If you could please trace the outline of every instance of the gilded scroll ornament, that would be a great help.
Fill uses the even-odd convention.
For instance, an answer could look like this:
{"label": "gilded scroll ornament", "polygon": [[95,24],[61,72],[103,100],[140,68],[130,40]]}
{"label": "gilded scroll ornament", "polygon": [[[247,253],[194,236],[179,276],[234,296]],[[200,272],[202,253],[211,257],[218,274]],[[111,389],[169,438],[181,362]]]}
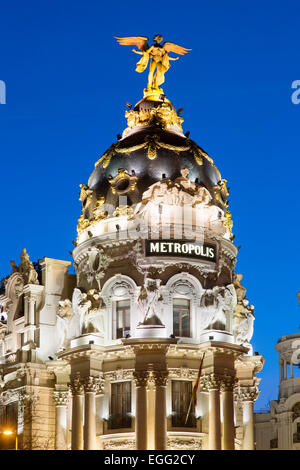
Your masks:
{"label": "gilded scroll ornament", "polygon": [[167,130],[171,128],[175,128],[181,132],[182,132],[182,122],[184,121],[182,117],[177,115],[175,110],[169,100],[165,99],[158,107],[154,107],[146,110],[128,110],[125,112],[125,116],[127,119],[127,127],[123,133],[123,137],[125,137],[129,134],[130,130],[136,127],[148,126],[156,122],[158,124],[164,129]]}
{"label": "gilded scroll ornament", "polygon": [[109,165],[111,159],[115,152],[115,149],[118,144],[112,144],[110,147],[99,160],[95,163],[95,167],[97,167],[99,163],[102,163],[102,167],[105,168]]}
{"label": "gilded scroll ornament", "polygon": [[107,167],[114,153],[120,153],[129,155],[134,152],[146,148],[147,150],[147,154],[148,158],[152,160],[156,158],[157,155],[156,150],[159,148],[169,150],[177,154],[184,152],[191,151],[196,161],[199,165],[203,165],[203,158],[207,159],[213,165],[216,170],[218,175],[221,180],[221,176],[218,170],[215,166],[213,160],[204,152],[191,140],[187,139],[187,145],[180,146],[169,144],[162,142],[157,134],[150,136],[146,136],[144,142],[140,144],[129,147],[121,147],[118,143],[111,146],[105,154],[96,162],[95,167],[102,163],[103,168]]}
{"label": "gilded scroll ornament", "polygon": [[120,206],[116,207],[115,212],[114,210],[113,215],[114,217],[125,216],[129,216],[133,214],[133,208],[127,205],[123,205],[125,206]]}
{"label": "gilded scroll ornament", "polygon": [[124,195],[129,193],[130,192],[135,190],[138,179],[134,172],[130,175],[125,169],[119,168],[118,173],[114,178],[110,178],[109,181],[111,188],[113,194]]}
{"label": "gilded scroll ornament", "polygon": [[82,230],[83,230],[90,225],[90,221],[88,219],[84,219],[83,213],[79,218],[78,221],[77,230],[79,234]]}
{"label": "gilded scroll ornament", "polygon": [[223,224],[226,228],[228,230],[231,241],[233,238],[233,231],[232,233],[233,223],[231,214],[229,210],[227,210],[226,213],[223,223]]}

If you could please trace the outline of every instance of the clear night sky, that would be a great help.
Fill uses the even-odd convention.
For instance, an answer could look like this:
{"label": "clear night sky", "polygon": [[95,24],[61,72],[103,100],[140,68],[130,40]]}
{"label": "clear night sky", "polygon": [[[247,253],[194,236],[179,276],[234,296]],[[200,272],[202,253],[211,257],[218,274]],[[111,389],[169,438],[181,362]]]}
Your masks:
{"label": "clear night sky", "polygon": [[277,354],[273,349],[280,335],[299,332],[300,319],[296,293],[300,288],[299,273],[299,134],[300,106],[292,103],[292,82],[300,78],[299,41],[299,2],[293,1],[167,1],[162,2],[73,0],[31,1],[0,2],[0,77],[7,85],[7,105],[0,105],[1,204],[1,244],[0,277],[10,273],[9,260],[18,262],[21,249],[26,246],[32,262],[45,256],[69,260],[80,210],[79,183],[86,183],[95,163],[127,125],[124,116],[126,100],[134,104],[141,99],[148,75],[135,73],[136,55],[131,52],[131,47],[118,46],[113,36],[145,35],[151,38],[160,32],[166,40],[193,49],[191,53],[172,63],[163,89],[177,109],[184,106],[184,129],[214,160],[230,187],[230,207],[234,223],[235,243],[241,246],[236,271],[244,274],[244,282],[250,302],[254,304],[256,317],[253,341],[254,349],[265,356],[266,363],[262,374],[261,393],[255,408],[262,408],[269,400],[277,398],[278,371]]}

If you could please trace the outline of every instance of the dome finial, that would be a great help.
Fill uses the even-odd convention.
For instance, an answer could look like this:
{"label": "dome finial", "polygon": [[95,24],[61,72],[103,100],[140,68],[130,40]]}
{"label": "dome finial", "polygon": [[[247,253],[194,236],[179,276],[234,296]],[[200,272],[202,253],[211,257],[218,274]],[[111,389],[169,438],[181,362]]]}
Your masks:
{"label": "dome finial", "polygon": [[147,67],[150,59],[147,89],[145,90],[145,94],[153,95],[158,94],[163,94],[163,90],[158,87],[163,84],[165,80],[164,75],[170,67],[170,60],[178,60],[179,56],[174,58],[168,55],[170,51],[180,55],[183,55],[192,50],[175,44],[171,42],[166,42],[161,45],[163,39],[162,35],[156,34],[153,39],[155,43],[149,47],[148,37],[136,36],[138,37],[122,37],[124,38],[115,37],[120,45],[133,45],[137,46],[139,50],[131,50],[142,57],[137,64],[136,69],[137,72],[142,73]]}

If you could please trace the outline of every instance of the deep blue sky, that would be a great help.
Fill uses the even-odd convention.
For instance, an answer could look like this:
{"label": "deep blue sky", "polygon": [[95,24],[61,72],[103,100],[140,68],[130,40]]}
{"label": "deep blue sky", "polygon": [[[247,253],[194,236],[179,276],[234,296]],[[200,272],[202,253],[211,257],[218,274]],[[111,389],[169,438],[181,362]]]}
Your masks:
{"label": "deep blue sky", "polygon": [[194,50],[174,63],[166,77],[164,91],[177,108],[184,107],[184,131],[190,130],[190,136],[212,156],[230,187],[230,209],[233,216],[236,245],[241,245],[236,272],[242,272],[249,300],[255,305],[256,320],[253,340],[254,348],[266,357],[257,408],[263,407],[269,400],[277,398],[278,371],[277,356],[274,347],[280,335],[298,332],[300,321],[296,293],[300,288],[299,275],[299,134],[300,106],[291,102],[292,82],[300,78],[299,33],[300,5],[295,1],[199,1],[129,2],[75,1],[13,1],[0,3],[0,79],[5,81],[7,88],[7,104],[0,107],[1,197],[2,201],[0,241],[1,245],[0,276],[10,273],[9,260],[18,261],[22,247],[26,247],[32,260],[48,257],[69,260],[80,210],[78,198],[79,184],[86,183],[96,161],[127,125],[124,116],[126,100],[134,104],[141,98],[147,75],[134,73],[137,56],[131,52],[131,47],[118,47],[113,37],[118,36],[163,34],[164,39]]}

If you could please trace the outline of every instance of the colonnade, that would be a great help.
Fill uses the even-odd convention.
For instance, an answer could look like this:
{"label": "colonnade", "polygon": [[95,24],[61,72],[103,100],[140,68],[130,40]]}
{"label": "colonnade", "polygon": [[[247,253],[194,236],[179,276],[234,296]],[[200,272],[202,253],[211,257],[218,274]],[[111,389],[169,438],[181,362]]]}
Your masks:
{"label": "colonnade", "polygon": [[[218,376],[215,374],[209,374],[202,379],[201,384],[202,390],[208,392],[209,398],[209,420],[208,449],[213,450],[235,450],[234,398],[235,378],[227,376]],[[147,449],[147,436],[149,432],[147,420],[147,385],[149,378],[149,372],[142,371],[135,374],[136,384],[136,448],[140,450]],[[155,386],[155,421],[154,431],[155,437],[155,449],[166,450],[166,440],[167,436],[166,421],[166,391],[167,373],[153,373],[153,377]],[[244,432],[243,445],[243,449],[248,450],[254,450],[255,446],[254,433],[254,415],[253,406],[254,402],[257,397],[257,391],[256,387],[248,387],[244,386],[239,388],[236,398],[242,402],[242,421]]]}
{"label": "colonnade", "polygon": [[[154,447],[158,450],[163,450],[167,448],[166,394],[166,388],[168,375],[167,371],[134,371],[134,377],[136,384],[136,415],[135,420],[136,448],[140,450],[149,449],[149,412],[154,414]],[[234,389],[235,381],[233,377],[210,374],[203,377],[200,383],[202,390],[208,392],[209,399],[208,450],[234,450],[235,446],[234,439],[235,434],[234,417]],[[102,385],[98,378],[88,377],[83,380],[78,376],[71,382],[72,400],[72,441],[71,448],[75,450],[89,450],[96,449],[96,395],[102,392]],[[239,388],[236,397],[242,404],[244,437],[243,442],[243,450],[254,450],[254,414],[253,407],[257,394],[256,387],[248,387],[244,386]],[[67,449],[67,408],[69,397],[69,391],[58,392],[54,391],[54,398],[56,409],[55,448],[59,450]],[[148,410],[148,404],[147,391],[150,381],[152,382],[155,399],[154,409]]]}
{"label": "colonnade", "polygon": [[[81,379],[79,373],[70,384],[72,395],[72,429],[71,446],[72,450],[91,450],[96,449],[96,395],[102,394],[103,388],[103,381],[98,378],[90,376]],[[55,447],[59,451],[67,448],[67,408],[69,397],[69,391],[60,392],[55,390],[54,395],[54,399],[56,407]]]}
{"label": "colonnade", "polygon": [[[167,431],[166,408],[166,392],[167,378],[168,374],[166,370],[156,371],[151,372],[147,371],[135,371],[134,375],[136,383],[136,449],[141,450],[145,450],[149,448],[149,436],[151,429],[149,425],[149,412],[154,412],[154,447],[158,450],[163,450],[167,448]],[[148,410],[147,388],[150,380],[153,382],[154,387],[155,401],[154,410]]]}
{"label": "colonnade", "polygon": [[[279,363],[279,367],[280,383],[284,380],[290,379],[294,378],[293,362],[292,358],[288,359],[280,359]],[[288,363],[290,366],[290,376],[288,377],[287,367]]]}
{"label": "colonnade", "polygon": [[[207,448],[211,450],[233,450],[235,446],[235,419],[234,414],[235,402],[242,405],[242,418],[238,418],[238,425],[243,427],[242,448],[246,450],[254,449],[255,445],[254,432],[254,402],[257,397],[257,388],[250,376],[247,382],[236,374],[232,354],[226,362],[227,368],[222,365],[225,358],[214,356],[215,365],[204,367],[198,389],[208,394],[208,437]],[[166,392],[168,377],[168,366],[166,356],[170,344],[175,343],[175,339],[160,339],[159,343],[154,339],[146,339],[140,340],[126,339],[126,344],[132,347],[135,357],[135,367],[133,373],[133,377],[136,387],[135,402],[135,431],[136,449],[141,450],[151,449],[160,450],[167,449],[167,399]],[[73,372],[70,387],[72,395],[72,425],[71,448],[75,450],[87,450],[96,449],[96,396],[103,394],[104,383],[100,367],[96,376],[81,377],[79,373]],[[55,443],[56,449],[67,449],[67,405],[70,391],[54,391],[54,397],[56,408],[56,432]],[[216,370],[216,361],[220,363]],[[252,386],[248,385],[251,379]],[[214,371],[209,373],[206,369]]]}

